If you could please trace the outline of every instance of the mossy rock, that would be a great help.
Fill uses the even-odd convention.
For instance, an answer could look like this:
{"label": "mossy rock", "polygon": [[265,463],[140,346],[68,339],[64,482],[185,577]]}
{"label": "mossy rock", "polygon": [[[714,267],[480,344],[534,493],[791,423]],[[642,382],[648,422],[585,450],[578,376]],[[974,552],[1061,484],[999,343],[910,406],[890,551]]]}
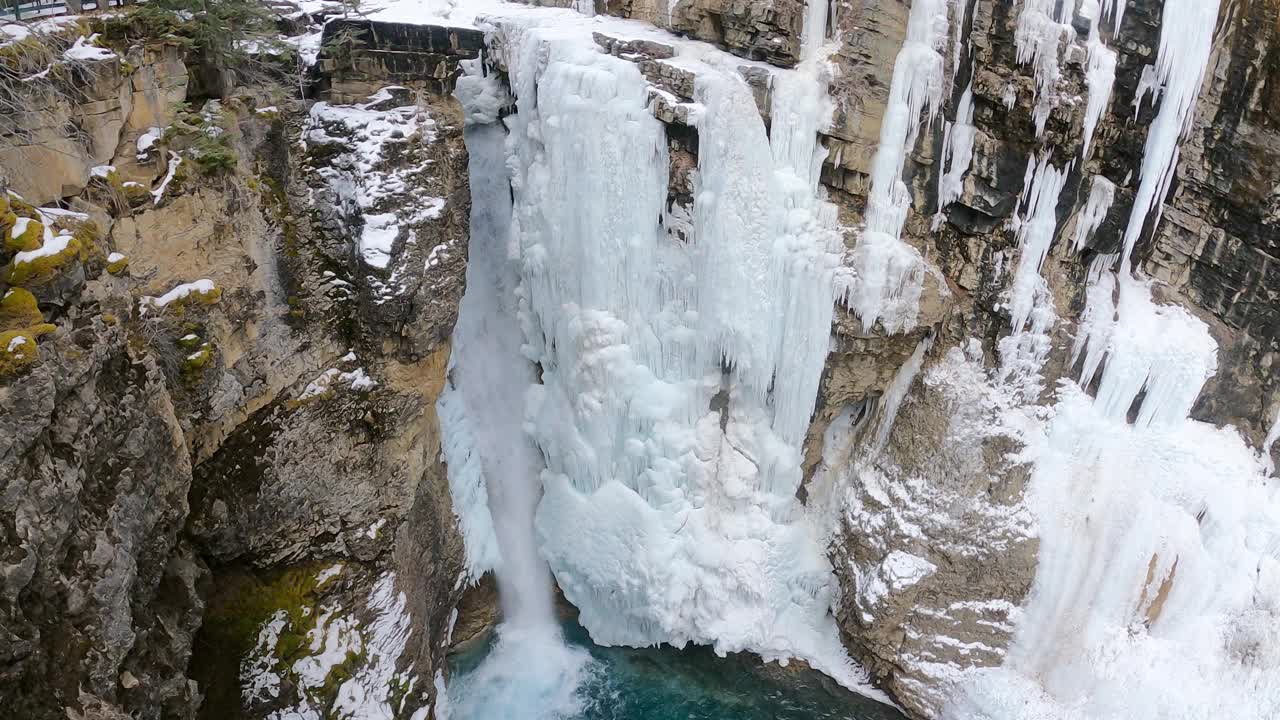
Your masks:
{"label": "mossy rock", "polygon": [[188,333],[175,342],[182,349],[188,351],[193,351],[205,345],[204,340],[194,333]]}
{"label": "mossy rock", "polygon": [[143,184],[136,182],[125,182],[120,185],[119,190],[130,208],[137,208],[145,204],[153,199],[150,190]]}
{"label": "mossy rock", "polygon": [[30,217],[34,217],[38,215],[37,210],[35,206],[25,201],[22,197],[11,191],[6,192],[6,202],[8,206],[8,210],[19,216]]}
{"label": "mossy rock", "polygon": [[44,323],[44,317],[39,309],[37,300],[31,292],[24,288],[10,288],[0,300],[0,331],[19,330]]}
{"label": "mossy rock", "polygon": [[[35,250],[41,246],[45,228],[41,222],[28,218],[17,218],[10,224],[4,235],[4,247],[13,252],[27,252]],[[26,219],[25,225],[21,222]]]}
{"label": "mossy rock", "polygon": [[60,272],[67,265],[78,260],[82,257],[84,250],[79,240],[72,236],[67,238],[65,246],[56,252],[21,261],[16,257],[11,261],[6,280],[12,285],[29,286],[39,284]]}
{"label": "mossy rock", "polygon": [[98,241],[102,239],[102,232],[98,225],[92,221],[88,220],[84,220],[75,223],[71,229],[73,237],[81,244],[81,259],[86,260],[90,248],[94,247]]}
{"label": "mossy rock", "polygon": [[44,322],[30,327],[0,332],[0,378],[14,377],[23,373],[39,361],[38,338],[56,330],[56,326]]}
{"label": "mossy rock", "polygon": [[184,358],[181,367],[182,373],[189,379],[193,379],[199,376],[212,360],[213,356],[213,349],[211,345],[207,343],[203,343],[196,351],[191,353]]}
{"label": "mossy rock", "polygon": [[129,263],[128,257],[120,254],[115,260],[111,260],[109,255],[105,270],[112,275],[119,275],[125,272]]}

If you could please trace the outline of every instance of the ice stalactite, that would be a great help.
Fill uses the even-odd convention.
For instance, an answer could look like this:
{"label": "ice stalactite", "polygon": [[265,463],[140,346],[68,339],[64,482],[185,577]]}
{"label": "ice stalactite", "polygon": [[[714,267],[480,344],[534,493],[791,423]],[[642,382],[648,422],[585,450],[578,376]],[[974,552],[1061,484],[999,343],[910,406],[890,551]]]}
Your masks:
{"label": "ice stalactite", "polygon": [[1023,5],[1018,17],[1015,36],[1018,64],[1032,64],[1036,87],[1035,104],[1033,114],[1037,137],[1043,136],[1049,114],[1058,103],[1057,86],[1061,78],[1059,51],[1062,43],[1072,41],[1075,37],[1075,32],[1070,23],[1074,3],[1051,0],[1023,0]]}
{"label": "ice stalactite", "polygon": [[890,334],[915,326],[925,267],[920,252],[900,240],[911,203],[911,193],[902,177],[905,160],[915,144],[920,129],[922,112],[932,124],[942,105],[946,79],[943,53],[948,39],[949,16],[957,12],[953,0],[921,0],[912,4],[908,21],[907,36],[895,60],[892,80],[873,166],[863,232],[850,256],[853,277],[842,279],[843,301],[861,320],[867,332],[879,320]]}
{"label": "ice stalactite", "polygon": [[1090,31],[1086,46],[1088,57],[1086,64],[1085,77],[1088,90],[1088,99],[1084,119],[1082,157],[1087,158],[1096,126],[1108,107],[1114,82],[1117,59],[1115,51],[1109,48],[1101,38],[1100,29],[1103,11],[1097,0],[1085,0],[1081,6],[1081,12],[1090,22]]}
{"label": "ice stalactite", "polygon": [[[1100,256],[1090,268],[1084,312],[1079,322],[1071,361],[1081,363],[1080,384],[1064,381],[1046,422],[1023,429],[1023,457],[1034,462],[1027,501],[1039,519],[1040,548],[1037,575],[1004,666],[975,673],[944,715],[953,718],[1081,718],[1187,719],[1224,716],[1262,720],[1280,714],[1280,593],[1280,490],[1266,481],[1264,461],[1232,428],[1215,428],[1188,418],[1199,393],[1217,368],[1217,347],[1206,324],[1179,306],[1155,303],[1150,283],[1130,273],[1129,254],[1149,212],[1160,204],[1176,164],[1178,139],[1188,125],[1211,42],[1217,3],[1166,3],[1156,75],[1164,100],[1149,134],[1138,196],[1125,236],[1119,273],[1111,270],[1118,256]],[[1077,224],[1077,248],[1097,229],[1115,190],[1097,177]],[[1085,393],[1096,380],[1096,398]]]}
{"label": "ice stalactite", "polygon": [[1159,223],[1162,204],[1176,169],[1181,141],[1190,129],[1192,115],[1211,53],[1219,5],[1218,0],[1169,0],[1163,5],[1159,50],[1154,71],[1160,97],[1159,111],[1148,130],[1140,173],[1140,180],[1125,233],[1121,264],[1125,273],[1130,266],[1130,254],[1145,225],[1145,218],[1155,210],[1154,225]]}
{"label": "ice stalactite", "polygon": [[944,169],[939,175],[938,199],[937,210],[932,223],[932,230],[936,231],[945,219],[944,208],[951,203],[960,198],[963,192],[963,181],[971,166],[976,130],[973,120],[974,109],[971,77],[970,82],[962,94],[957,110],[954,123],[948,122],[944,129],[943,155],[941,165]]}
{"label": "ice stalactite", "polygon": [[923,366],[925,356],[934,342],[931,332],[921,339],[912,354],[897,371],[894,378],[879,401],[878,418],[875,436],[871,445],[873,453],[878,453],[885,448],[897,414],[911,387]]}
{"label": "ice stalactite", "polygon": [[1114,201],[1115,193],[1115,185],[1104,176],[1097,175],[1092,178],[1089,195],[1084,206],[1077,218],[1074,239],[1074,248],[1077,253],[1084,250],[1092,236],[1104,220]]}
{"label": "ice stalactite", "polygon": [[1270,455],[1273,447],[1280,438],[1280,406],[1275,411],[1275,416],[1268,433],[1264,440],[1262,447],[1262,452],[1264,465],[1268,474],[1273,473],[1276,469]]}
{"label": "ice stalactite", "polygon": [[1060,169],[1050,163],[1049,154],[1045,153],[1038,161],[1033,157],[1028,159],[1025,184],[1019,201],[1020,213],[1015,217],[1016,233],[1021,252],[1012,287],[1009,293],[1009,307],[1012,320],[1011,327],[1015,333],[1024,330],[1030,315],[1036,290],[1045,283],[1039,273],[1058,229],[1056,209],[1071,167]]}

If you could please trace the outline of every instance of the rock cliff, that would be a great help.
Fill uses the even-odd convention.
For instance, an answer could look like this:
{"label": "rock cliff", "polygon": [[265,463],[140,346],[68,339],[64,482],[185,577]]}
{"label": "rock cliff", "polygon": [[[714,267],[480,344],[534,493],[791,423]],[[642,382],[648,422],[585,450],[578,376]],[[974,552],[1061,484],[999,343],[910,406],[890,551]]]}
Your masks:
{"label": "rock cliff", "polygon": [[[330,709],[344,686],[366,687],[406,716],[431,702],[448,619],[461,591],[462,553],[442,467],[435,401],[442,387],[465,266],[469,203],[460,111],[445,84],[401,86],[389,68],[346,63],[311,77],[325,101],[303,105],[284,70],[234,82],[218,97],[204,96],[190,77],[200,69],[181,43],[143,40],[104,19],[45,24],[3,48],[7,71],[49,71],[4,100],[25,110],[9,116],[0,148],[5,246],[3,354],[0,373],[4,593],[0,606],[0,700],[23,718],[105,717],[117,711],[144,718],[241,717],[288,707]],[[306,633],[328,634],[360,656],[326,666],[308,657]],[[271,688],[241,689],[239,678],[255,661],[278,680]],[[260,643],[263,626],[276,627],[281,645]]]}

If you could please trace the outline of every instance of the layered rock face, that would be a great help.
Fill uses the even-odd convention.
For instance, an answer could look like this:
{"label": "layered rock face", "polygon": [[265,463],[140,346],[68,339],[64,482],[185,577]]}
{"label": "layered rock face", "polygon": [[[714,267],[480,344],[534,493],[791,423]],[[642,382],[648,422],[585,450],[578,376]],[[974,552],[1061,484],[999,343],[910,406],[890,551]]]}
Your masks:
{"label": "layered rock face", "polygon": [[[23,40],[53,58],[53,81],[11,101],[32,103],[0,145],[0,176],[6,179],[5,248],[2,378],[3,598],[0,603],[0,700],[23,718],[88,717],[259,717],[275,710],[329,712],[358,689],[405,717],[433,701],[450,613],[461,593],[462,551],[444,476],[435,403],[443,383],[465,265],[469,201],[460,109],[448,94],[458,57],[450,58],[437,84],[397,87],[390,68],[328,64],[326,101],[305,105],[271,82],[235,87],[219,99],[187,97],[188,69],[176,44],[99,47],[71,24]],[[77,40],[93,49],[61,66],[56,58]],[[307,632],[329,638],[334,647],[310,648]]]}

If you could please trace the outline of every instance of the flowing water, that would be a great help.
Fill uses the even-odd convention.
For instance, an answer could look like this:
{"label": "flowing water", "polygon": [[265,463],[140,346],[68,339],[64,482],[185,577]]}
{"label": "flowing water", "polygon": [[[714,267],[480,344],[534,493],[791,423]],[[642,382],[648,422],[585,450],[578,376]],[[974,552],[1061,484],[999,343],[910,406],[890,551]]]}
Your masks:
{"label": "flowing water", "polygon": [[[841,689],[819,672],[770,665],[763,668],[752,655],[733,655],[720,659],[708,647],[692,646],[679,650],[669,647],[639,649],[595,646],[580,625],[570,620],[560,628],[566,646],[544,645],[496,632],[451,659],[450,720],[901,720],[905,717],[892,708]],[[561,682],[565,673],[574,674],[573,682]]]}

